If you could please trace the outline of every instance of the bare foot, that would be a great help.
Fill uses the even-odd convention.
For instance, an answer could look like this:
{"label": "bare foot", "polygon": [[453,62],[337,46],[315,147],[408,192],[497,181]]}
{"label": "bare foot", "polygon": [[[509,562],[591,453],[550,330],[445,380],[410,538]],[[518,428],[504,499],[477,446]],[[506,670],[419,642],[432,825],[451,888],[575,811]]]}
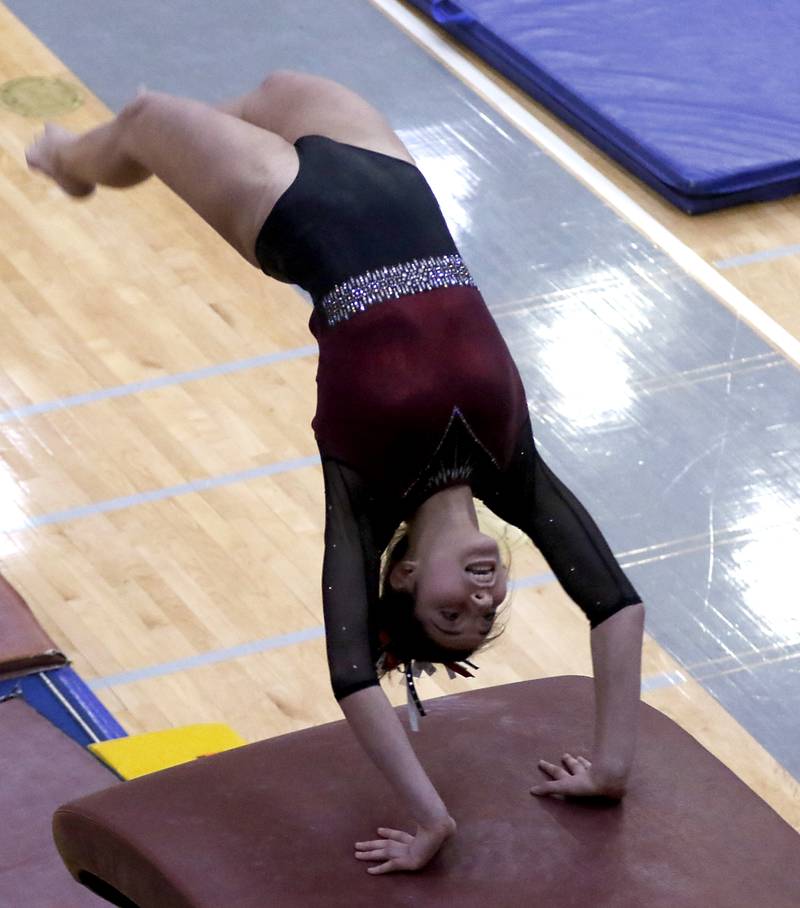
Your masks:
{"label": "bare foot", "polygon": [[60,165],[58,152],[61,148],[74,140],[74,135],[57,124],[47,123],[43,134],[31,144],[26,151],[26,160],[30,169],[40,172],[50,177],[68,194],[75,197],[84,197],[89,195],[95,190],[95,185],[77,180],[65,174]]}

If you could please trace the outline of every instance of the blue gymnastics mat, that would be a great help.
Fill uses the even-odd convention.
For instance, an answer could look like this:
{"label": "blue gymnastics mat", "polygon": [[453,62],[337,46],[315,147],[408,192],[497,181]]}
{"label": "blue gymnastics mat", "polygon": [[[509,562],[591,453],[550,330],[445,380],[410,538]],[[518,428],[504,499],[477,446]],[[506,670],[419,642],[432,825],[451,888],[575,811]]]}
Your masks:
{"label": "blue gymnastics mat", "polygon": [[0,679],[0,701],[20,697],[32,708],[56,727],[84,747],[90,744],[126,736],[127,733],[75,671],[69,665],[59,669],[44,671],[17,678]]}
{"label": "blue gymnastics mat", "polygon": [[463,0],[409,0],[459,40],[678,207],[689,213],[699,213],[749,201],[775,199],[800,191],[800,3],[739,0]]}

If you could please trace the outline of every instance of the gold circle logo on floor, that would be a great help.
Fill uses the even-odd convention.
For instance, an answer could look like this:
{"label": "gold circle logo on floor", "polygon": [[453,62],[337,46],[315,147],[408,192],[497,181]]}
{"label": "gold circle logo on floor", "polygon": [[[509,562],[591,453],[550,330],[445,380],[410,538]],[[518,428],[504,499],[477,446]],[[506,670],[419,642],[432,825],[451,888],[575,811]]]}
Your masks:
{"label": "gold circle logo on floor", "polygon": [[0,104],[7,109],[24,116],[47,118],[67,113],[81,106],[83,97],[77,88],[61,79],[31,76],[14,79],[0,85]]}

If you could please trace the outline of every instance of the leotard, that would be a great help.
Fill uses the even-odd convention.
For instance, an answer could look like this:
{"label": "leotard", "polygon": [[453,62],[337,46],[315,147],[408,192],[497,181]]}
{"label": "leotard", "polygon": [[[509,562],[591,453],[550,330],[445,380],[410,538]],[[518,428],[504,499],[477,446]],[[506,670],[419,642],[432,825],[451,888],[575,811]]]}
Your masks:
{"label": "leotard", "polygon": [[322,583],[328,659],[334,693],[338,699],[377,683],[375,666],[379,646],[374,618],[379,586],[380,556],[398,525],[435,491],[463,483],[498,516],[525,532],[544,555],[558,580],[595,626],[623,607],[641,601],[587,511],[541,460],[534,443],[523,384],[507,347],[457,249],[433,194],[419,168],[400,159],[315,135],[295,142],[300,164],[298,176],[268,216],[255,245],[261,268],[272,277],[307,289],[314,303],[309,327],[319,343],[316,414],[312,423],[323,466],[326,498],[325,552]]}

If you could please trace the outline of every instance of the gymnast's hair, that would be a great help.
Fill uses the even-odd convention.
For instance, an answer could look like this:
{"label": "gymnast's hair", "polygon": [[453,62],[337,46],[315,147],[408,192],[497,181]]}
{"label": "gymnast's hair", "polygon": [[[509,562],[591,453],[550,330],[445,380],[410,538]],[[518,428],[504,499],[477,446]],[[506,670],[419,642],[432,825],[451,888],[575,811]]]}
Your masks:
{"label": "gymnast's hair", "polygon": [[379,677],[402,665],[408,666],[413,660],[444,664],[462,662],[485,649],[503,633],[504,627],[495,620],[492,631],[477,649],[457,649],[441,646],[430,638],[415,613],[415,600],[412,594],[392,587],[389,581],[390,572],[406,556],[409,544],[406,524],[401,524],[383,555],[381,574],[380,593],[376,617],[381,650],[381,656],[376,666]]}

